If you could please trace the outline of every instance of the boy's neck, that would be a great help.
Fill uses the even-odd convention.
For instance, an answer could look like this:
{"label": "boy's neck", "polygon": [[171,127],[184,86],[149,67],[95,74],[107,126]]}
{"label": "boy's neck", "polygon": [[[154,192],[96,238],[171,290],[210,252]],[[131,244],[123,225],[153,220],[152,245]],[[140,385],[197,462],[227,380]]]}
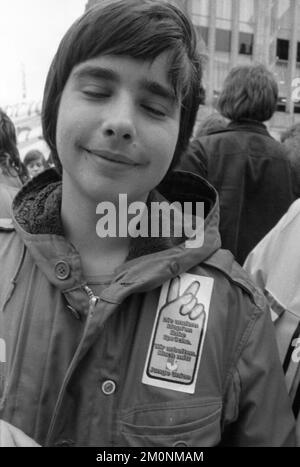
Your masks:
{"label": "boy's neck", "polygon": [[68,193],[68,191],[63,189],[62,198],[61,216],[66,238],[73,244],[80,254],[83,271],[85,275],[98,275],[111,273],[126,260],[129,250],[130,237],[110,237],[100,238],[97,233],[96,228],[99,217],[96,213],[96,205],[95,201],[86,199],[81,196],[76,196],[76,192]]}

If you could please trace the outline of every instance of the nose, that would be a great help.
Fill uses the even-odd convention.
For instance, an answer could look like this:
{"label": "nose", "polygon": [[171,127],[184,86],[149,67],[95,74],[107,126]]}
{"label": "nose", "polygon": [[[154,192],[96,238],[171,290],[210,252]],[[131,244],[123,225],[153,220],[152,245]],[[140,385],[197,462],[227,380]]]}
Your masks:
{"label": "nose", "polygon": [[110,108],[106,117],[102,125],[102,133],[105,137],[120,143],[124,142],[129,143],[134,142],[136,135],[136,130],[134,120],[134,106],[130,99],[126,98],[119,98]]}

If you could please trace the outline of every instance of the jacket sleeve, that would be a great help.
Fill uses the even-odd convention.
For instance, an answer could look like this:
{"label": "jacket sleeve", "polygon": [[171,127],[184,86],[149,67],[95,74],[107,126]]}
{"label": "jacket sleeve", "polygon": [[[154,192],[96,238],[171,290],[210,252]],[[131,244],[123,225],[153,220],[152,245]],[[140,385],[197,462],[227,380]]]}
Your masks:
{"label": "jacket sleeve", "polygon": [[40,445],[36,443],[33,439],[29,437],[23,432],[14,426],[4,420],[0,420],[0,447],[40,447]]}
{"label": "jacket sleeve", "polygon": [[238,408],[236,420],[227,436],[227,444],[237,446],[277,447],[284,446],[295,446],[295,420],[293,416],[280,362],[273,327],[266,302],[262,308],[255,306],[253,319],[243,338],[244,343],[233,374],[231,391],[236,394]]}
{"label": "jacket sleeve", "polygon": [[249,254],[246,259],[243,267],[248,273],[257,286],[263,291],[264,291],[270,266],[270,262],[274,262],[274,242],[276,244],[276,239],[273,238],[277,236],[274,229],[267,234]]}
{"label": "jacket sleeve", "polygon": [[300,218],[300,200],[298,200],[291,205],[288,211],[275,226],[260,242],[250,253],[245,261],[244,268],[248,273],[252,279],[263,291],[267,297],[272,308],[273,304],[270,300],[270,293],[282,307],[288,309],[292,312],[299,314],[299,282],[300,266],[299,255],[295,254],[299,248]]}

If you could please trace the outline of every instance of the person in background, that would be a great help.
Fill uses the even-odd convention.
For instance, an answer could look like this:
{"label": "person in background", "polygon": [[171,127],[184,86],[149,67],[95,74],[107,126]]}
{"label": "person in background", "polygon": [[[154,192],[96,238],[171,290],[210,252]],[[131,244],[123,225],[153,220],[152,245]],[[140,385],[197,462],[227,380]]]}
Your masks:
{"label": "person in background", "polygon": [[295,198],[292,188],[292,175],[285,147],[270,135],[264,123],[271,118],[276,109],[278,88],[275,78],[263,65],[246,65],[233,68],[226,78],[218,102],[218,107],[221,115],[231,121],[224,130],[197,139],[197,153],[184,155],[179,166],[184,170],[190,170],[192,158],[193,171],[201,175],[206,167],[207,178],[217,190],[220,198],[220,230],[223,248],[229,249],[241,265],[250,251],[276,223],[286,211]]}
{"label": "person in background", "polygon": [[202,177],[207,178],[207,161],[206,156],[204,156],[199,138],[206,135],[217,133],[225,129],[228,124],[228,120],[219,113],[215,112],[211,114],[197,125],[193,136],[190,141],[187,149],[178,162],[177,169],[182,169],[186,171],[195,172]]}
{"label": "person in background", "polygon": [[205,119],[201,121],[196,128],[193,139],[194,140],[201,137],[202,136],[204,136],[212,134],[217,133],[227,128],[229,121],[229,120],[224,117],[218,112],[214,112],[211,114]]}
{"label": "person in background", "polygon": [[[202,70],[194,28],[188,17],[174,4],[153,0],[101,1],[75,22],[63,38],[48,73],[43,102],[43,129],[45,141],[51,149],[56,167],[34,177],[14,198],[12,224],[0,226],[0,343],[6,346],[6,357],[0,368],[3,372],[0,403],[2,437],[10,445],[35,442],[44,446],[170,447],[191,446],[294,446],[294,424],[266,301],[228,251],[221,250],[218,229],[218,198],[215,189],[198,175],[172,170],[190,140],[199,104]],[[172,215],[172,201],[177,201],[177,209],[186,202],[200,204],[194,232],[188,229],[184,218]],[[132,208],[142,209],[145,230],[139,236],[140,217],[132,219]],[[98,214],[112,208],[111,229],[107,231],[105,217]],[[118,204],[120,195],[126,195],[127,206]],[[160,236],[147,229],[148,225],[159,228]],[[157,203],[164,212],[155,215]]]}
{"label": "person in background", "polygon": [[300,134],[300,122],[298,122],[289,127],[281,133],[280,137],[280,141],[283,143],[288,140],[294,137],[298,137]]}
{"label": "person in background", "polygon": [[269,303],[271,310],[271,315],[275,328],[279,353],[283,367],[294,414],[297,421],[297,443],[300,448],[300,326],[300,289],[299,285],[300,267],[299,241],[300,237],[300,200],[296,200],[277,224],[259,243],[250,253],[245,261],[244,268],[251,276],[255,282],[263,291]]}
{"label": "person in background", "polygon": [[46,169],[50,167],[49,166],[42,152],[37,149],[33,149],[29,151],[28,151],[25,156],[23,162],[27,170],[28,174],[31,179],[35,176],[42,172]]}
{"label": "person in background", "polygon": [[17,141],[15,127],[12,121],[2,109],[0,109],[0,217],[5,218],[11,215],[10,210],[12,201],[15,195],[22,186],[25,181],[27,181],[27,174],[26,169],[20,160],[19,153],[17,146]]}
{"label": "person in background", "polygon": [[287,150],[287,156],[289,160],[291,165],[293,184],[293,191],[296,198],[300,197],[300,123],[296,123],[282,133],[280,139],[284,146]]}
{"label": "person in background", "polygon": [[22,163],[18,152],[15,126],[12,121],[4,111],[0,108],[0,183],[11,187],[20,188],[27,180],[27,173],[26,169]]}

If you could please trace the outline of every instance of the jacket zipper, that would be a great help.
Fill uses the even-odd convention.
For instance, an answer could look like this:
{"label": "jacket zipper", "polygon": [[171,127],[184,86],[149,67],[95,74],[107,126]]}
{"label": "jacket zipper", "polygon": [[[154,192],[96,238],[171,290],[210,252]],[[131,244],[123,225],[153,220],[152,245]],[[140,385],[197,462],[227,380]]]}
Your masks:
{"label": "jacket zipper", "polygon": [[86,335],[89,328],[90,321],[94,313],[97,304],[99,300],[99,297],[95,295],[91,289],[87,285],[83,285],[82,288],[88,296],[89,300],[89,307],[88,314],[86,322],[82,336],[73,358],[70,364],[62,384],[55,407],[46,439],[45,446],[49,446],[57,418],[59,412],[61,407],[66,387],[69,381],[75,367],[83,345],[85,341]]}
{"label": "jacket zipper", "polygon": [[89,300],[89,308],[87,320],[89,320],[92,315],[94,314],[94,310],[99,300],[99,296],[96,296],[90,288],[86,285],[82,286],[83,290],[87,293]]}

